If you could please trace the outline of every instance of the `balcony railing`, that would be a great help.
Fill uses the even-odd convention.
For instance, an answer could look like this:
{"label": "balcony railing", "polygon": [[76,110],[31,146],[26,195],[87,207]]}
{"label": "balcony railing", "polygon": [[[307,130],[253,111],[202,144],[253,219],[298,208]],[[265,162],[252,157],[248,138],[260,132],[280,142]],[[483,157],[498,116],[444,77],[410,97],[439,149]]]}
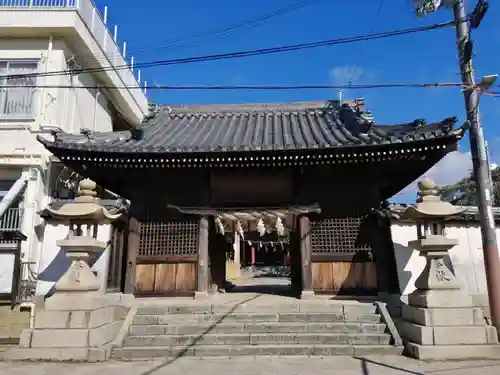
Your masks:
{"label": "balcony railing", "polygon": [[[39,10],[75,10],[97,42],[103,52],[103,54],[112,67],[121,67],[115,70],[124,85],[131,88],[140,87],[140,83],[132,71],[133,67],[129,65],[113,36],[107,26],[106,15],[103,18],[92,0],[0,0],[0,10],[7,8],[24,10],[28,9]],[[129,91],[138,105],[142,107],[142,103],[146,101],[143,90],[135,90],[133,89]],[[98,57],[98,61],[102,61],[102,57]],[[128,69],[123,67],[128,65]]]}
{"label": "balcony railing", "polygon": [[23,215],[23,209],[19,208],[11,208],[6,210],[0,218],[0,230],[6,231],[10,231],[21,230],[22,221]]}

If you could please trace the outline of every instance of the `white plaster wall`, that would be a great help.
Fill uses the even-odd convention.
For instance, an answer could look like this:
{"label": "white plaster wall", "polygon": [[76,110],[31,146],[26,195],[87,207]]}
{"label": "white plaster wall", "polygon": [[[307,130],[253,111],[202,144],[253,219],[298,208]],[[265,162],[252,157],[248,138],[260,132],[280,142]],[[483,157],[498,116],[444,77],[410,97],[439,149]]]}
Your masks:
{"label": "white plaster wall", "polygon": [[10,254],[2,251],[0,247],[0,293],[11,293],[12,289],[12,282],[14,271],[14,254]]}
{"label": "white plaster wall", "polygon": [[[82,127],[96,131],[112,131],[112,119],[110,115],[108,99],[106,93],[94,88],[99,83],[90,73],[82,73],[71,81],[70,77],[61,75],[37,78],[37,84],[44,86],[68,86],[72,84],[81,88],[41,87],[36,90],[34,114],[32,119],[0,118],[0,154],[7,155],[15,155],[24,154],[33,155],[48,154],[35,138],[42,124],[60,127],[66,132],[79,133]],[[48,38],[26,40],[20,39],[0,40],[0,60],[39,60],[39,72],[68,70],[67,59],[74,54],[64,40],[55,38],[51,52],[48,51],[49,42]]]}
{"label": "white plaster wall", "polygon": [[[25,2],[24,6],[8,8],[4,7],[0,13],[0,36],[6,39],[21,38],[31,38],[48,34],[63,35],[73,40],[79,45],[78,50],[80,56],[86,56],[87,61],[90,56],[94,56],[101,67],[106,68],[114,66],[122,66],[127,63],[120,54],[116,44],[99,16],[94,17],[93,12],[94,6],[90,0],[82,0],[78,10],[53,7],[31,7]],[[114,91],[113,95],[120,104],[125,116],[130,119],[132,123],[139,124],[143,117],[147,112],[148,103],[147,98],[142,90],[123,88]],[[137,83],[132,72],[127,69],[116,70],[112,69],[105,73],[109,84],[117,86],[127,86],[136,87]],[[105,53],[112,58],[102,58]]]}
{"label": "white plaster wall", "polygon": [[[64,253],[56,244],[57,241],[66,237],[68,233],[68,226],[63,224],[53,223],[47,223],[45,227],[45,232],[40,261],[37,287],[36,292],[36,296],[45,296],[53,287],[55,283],[59,278],[68,269],[69,262]],[[92,269],[97,272],[101,283],[101,290],[105,291],[107,279],[107,272],[109,261],[109,246],[93,266]],[[101,225],[98,230],[98,239],[105,242],[109,242],[111,225]]]}
{"label": "white plaster wall", "polygon": [[[457,239],[460,243],[449,251],[449,257],[455,273],[465,289],[472,295],[479,295],[487,293],[482,247],[481,234],[478,223],[473,222],[471,223],[463,223],[449,224],[446,229],[446,233],[448,237]],[[425,261],[424,257],[420,255],[418,251],[408,247],[408,242],[417,239],[415,224],[411,224],[394,221],[391,226],[391,232],[394,245],[395,256],[398,269],[398,275],[401,293],[405,296],[415,290],[415,281],[425,266]],[[500,228],[497,227],[497,236],[500,236]]]}

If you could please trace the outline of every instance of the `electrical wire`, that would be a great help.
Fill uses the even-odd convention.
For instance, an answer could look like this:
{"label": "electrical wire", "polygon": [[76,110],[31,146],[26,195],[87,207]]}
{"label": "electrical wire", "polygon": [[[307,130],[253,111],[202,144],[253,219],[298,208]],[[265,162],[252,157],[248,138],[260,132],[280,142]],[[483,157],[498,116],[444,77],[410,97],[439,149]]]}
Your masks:
{"label": "electrical wire", "polygon": [[305,85],[215,85],[157,85],[148,87],[144,86],[128,86],[124,85],[120,86],[88,85],[73,86],[69,85],[20,85],[0,85],[0,89],[18,88],[44,88],[55,89],[59,88],[84,89],[106,89],[113,90],[130,89],[167,90],[296,90],[319,89],[372,89],[395,88],[429,88],[460,87],[465,88],[469,87],[462,83],[446,82],[442,83],[438,82],[430,83],[384,83],[376,84],[336,85],[313,84]]}
{"label": "electrical wire", "polygon": [[[301,0],[274,10],[237,23],[230,24],[226,26],[208,30],[186,37],[176,38],[163,42],[152,44],[143,44],[135,47],[131,52],[133,51],[134,58],[151,52],[153,49],[155,53],[161,50],[178,50],[185,47],[198,45],[203,42],[217,38],[224,37],[239,31],[257,26],[270,20],[317,3],[331,0]],[[89,56],[80,60],[82,63],[95,61],[96,57],[101,62],[107,59],[112,59],[118,56],[122,56],[122,52],[110,54],[101,53],[99,54],[82,54],[77,57]]]}
{"label": "electrical wire", "polygon": [[[446,22],[414,28],[402,29],[359,36],[331,39],[314,42],[296,44],[267,48],[207,55],[165,60],[157,60],[144,63],[136,64],[135,68],[143,68],[185,64],[189,63],[241,58],[309,49],[327,46],[346,44],[369,40],[375,40],[421,32],[440,29],[455,25],[456,21]],[[114,71],[131,68],[128,64],[115,66],[106,67],[65,70],[43,73],[29,73],[8,75],[4,75],[3,78],[12,79],[32,77],[41,77],[59,75]]]}
{"label": "electrical wire", "polygon": [[[377,22],[379,18],[384,5],[385,0],[379,0],[379,4],[377,10],[376,15],[371,26],[369,30],[369,34],[373,33]],[[350,76],[348,80],[348,84],[352,84],[352,81],[354,78],[358,68],[358,66],[356,65],[350,75]],[[362,48],[360,61],[364,61],[365,48]]]}

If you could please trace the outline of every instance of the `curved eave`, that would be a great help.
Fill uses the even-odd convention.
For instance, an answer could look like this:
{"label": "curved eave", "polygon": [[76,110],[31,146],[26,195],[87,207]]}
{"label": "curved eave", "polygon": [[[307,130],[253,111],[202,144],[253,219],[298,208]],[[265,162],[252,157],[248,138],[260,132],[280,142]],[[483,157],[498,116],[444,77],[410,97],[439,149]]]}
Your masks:
{"label": "curved eave", "polygon": [[136,151],[102,147],[98,148],[87,144],[71,144],[55,141],[49,141],[41,137],[38,138],[45,148],[64,161],[80,164],[85,162],[100,166],[154,168],[225,167],[236,167],[267,166],[276,167],[300,165],[328,164],[356,162],[365,162],[388,161],[396,159],[405,159],[422,156],[429,152],[441,150],[448,152],[456,148],[456,144],[464,136],[464,128],[454,130],[443,136],[436,138],[408,141],[402,141],[390,143],[354,145],[339,147],[308,148],[296,149],[233,151],[197,152],[161,152],[142,150]]}

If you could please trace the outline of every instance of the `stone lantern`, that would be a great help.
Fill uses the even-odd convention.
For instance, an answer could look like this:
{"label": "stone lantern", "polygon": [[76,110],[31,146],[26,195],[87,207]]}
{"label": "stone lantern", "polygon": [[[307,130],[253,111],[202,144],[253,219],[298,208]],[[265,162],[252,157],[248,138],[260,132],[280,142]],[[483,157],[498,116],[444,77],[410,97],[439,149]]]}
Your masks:
{"label": "stone lantern", "polygon": [[446,221],[455,218],[465,210],[440,199],[438,186],[432,181],[424,178],[418,185],[419,192],[416,204],[407,208],[402,218],[415,222],[417,227],[417,240],[407,242],[408,246],[419,251],[426,260],[426,265],[415,282],[416,290],[408,295],[408,304],[402,304],[402,318],[398,327],[408,353],[414,357],[424,359],[499,358],[500,352],[495,328],[486,324],[482,309],[473,307],[471,298],[466,291],[462,289],[459,281],[444,260],[449,250],[458,244],[458,240],[446,238],[445,227]]}
{"label": "stone lantern", "polygon": [[100,292],[100,283],[98,277],[93,273],[88,263],[90,257],[102,254],[107,247],[107,243],[97,239],[98,226],[118,219],[122,214],[113,214],[101,205],[96,197],[96,183],[87,179],[80,182],[76,199],[57,210],[49,210],[55,219],[66,222],[69,226],[68,236],[57,243],[72,262],[69,267],[56,283],[54,295],[47,299],[42,307],[37,306],[33,327],[22,332],[19,347],[10,349],[5,354],[6,359],[52,360],[57,361],[71,360],[100,361],[108,359],[111,354],[111,349],[118,336],[129,309]]}
{"label": "stone lantern", "polygon": [[[410,304],[426,307],[441,306],[444,301],[450,301],[452,291],[456,291],[461,295],[455,295],[456,298],[467,298],[460,290],[460,284],[454,273],[450,270],[444,260],[448,255],[448,251],[459,243],[456,239],[447,238],[445,232],[446,220],[453,219],[463,213],[465,209],[457,207],[440,199],[438,187],[431,179],[424,179],[417,184],[419,189],[417,203],[407,208],[403,216],[416,222],[417,230],[417,240],[409,241],[408,245],[412,248],[418,250],[426,259],[425,268],[415,282],[416,291],[410,294],[409,299]],[[454,305],[459,301],[453,300]],[[446,291],[444,295],[439,291]]]}
{"label": "stone lantern", "polygon": [[96,184],[88,179],[80,181],[76,199],[56,210],[47,209],[55,219],[69,223],[69,231],[67,237],[56,243],[66,254],[71,261],[70,266],[55,284],[55,294],[46,301],[46,306],[50,307],[56,304],[70,305],[74,308],[83,304],[89,304],[89,297],[99,297],[100,281],[91,269],[88,263],[92,257],[97,257],[105,251],[107,243],[96,239],[99,225],[111,222],[119,218],[121,214],[112,214],[105,208],[99,204],[96,191]]}

